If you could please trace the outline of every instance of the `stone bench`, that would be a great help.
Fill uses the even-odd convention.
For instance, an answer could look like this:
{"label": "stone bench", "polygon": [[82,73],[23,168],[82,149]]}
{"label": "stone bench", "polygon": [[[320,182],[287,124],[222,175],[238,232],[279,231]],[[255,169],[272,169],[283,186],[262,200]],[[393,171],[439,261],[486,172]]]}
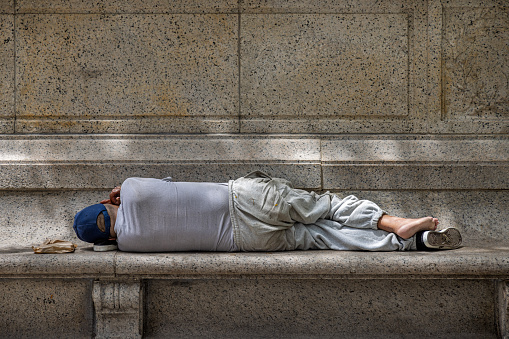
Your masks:
{"label": "stone bench", "polygon": [[0,275],[3,295],[1,325],[5,337],[93,337],[101,338],[176,337],[278,337],[287,338],[331,337],[362,338],[366,337],[473,338],[506,337],[509,333],[509,246],[467,246],[455,251],[387,253],[317,251],[265,253],[179,253],[139,254],[119,252],[96,253],[89,247],[80,247],[74,254],[36,255],[27,247],[4,249],[0,258]]}

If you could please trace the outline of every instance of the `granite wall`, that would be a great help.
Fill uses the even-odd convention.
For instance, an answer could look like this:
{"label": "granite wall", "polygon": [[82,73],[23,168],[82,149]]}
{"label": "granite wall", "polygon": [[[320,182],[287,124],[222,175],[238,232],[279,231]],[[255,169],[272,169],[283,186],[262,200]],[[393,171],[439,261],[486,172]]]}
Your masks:
{"label": "granite wall", "polygon": [[0,8],[0,133],[442,133],[507,133],[509,117],[509,7],[505,0],[356,1],[352,0],[314,1],[253,0],[177,1],[147,0],[104,1],[54,0],[1,0]]}

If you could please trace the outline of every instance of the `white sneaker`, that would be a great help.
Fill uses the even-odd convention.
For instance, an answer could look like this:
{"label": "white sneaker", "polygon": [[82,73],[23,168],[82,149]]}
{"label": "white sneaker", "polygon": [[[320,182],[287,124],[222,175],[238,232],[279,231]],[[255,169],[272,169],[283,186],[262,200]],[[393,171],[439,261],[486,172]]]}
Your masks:
{"label": "white sneaker", "polygon": [[447,228],[442,230],[436,231],[424,231],[422,234],[422,241],[427,248],[432,249],[455,249],[459,248],[462,242],[462,238],[460,233],[458,229],[454,228]]}

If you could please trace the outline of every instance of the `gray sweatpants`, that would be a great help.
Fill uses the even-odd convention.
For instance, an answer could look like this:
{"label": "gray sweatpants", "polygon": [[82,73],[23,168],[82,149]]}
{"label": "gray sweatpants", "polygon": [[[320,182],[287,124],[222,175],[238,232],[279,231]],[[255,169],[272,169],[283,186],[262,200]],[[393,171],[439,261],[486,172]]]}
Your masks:
{"label": "gray sweatpants", "polygon": [[416,249],[415,237],[404,239],[392,233],[377,229],[378,220],[384,214],[383,210],[371,201],[359,199],[352,195],[342,198],[330,193],[318,194],[294,188],[287,180],[270,177],[264,173],[255,172],[230,183],[230,208],[236,246],[242,251],[263,251],[320,249],[382,251],[409,250]]}
{"label": "gray sweatpants", "polygon": [[384,213],[382,209],[373,202],[366,200],[360,200],[356,197],[351,195],[341,199],[336,194],[331,194],[331,206],[330,213],[324,218],[319,218],[315,222],[308,224],[298,222],[294,225],[296,249],[321,249],[344,250],[386,251],[405,250],[416,250],[415,237],[408,239],[403,239],[395,234],[384,231],[377,228],[377,224],[379,219]]}

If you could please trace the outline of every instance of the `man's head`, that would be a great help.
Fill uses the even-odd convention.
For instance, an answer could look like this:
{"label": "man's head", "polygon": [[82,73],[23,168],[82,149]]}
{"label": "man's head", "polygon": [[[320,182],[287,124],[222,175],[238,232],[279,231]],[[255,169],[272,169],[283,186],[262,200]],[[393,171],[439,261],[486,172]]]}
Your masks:
{"label": "man's head", "polygon": [[116,219],[117,206],[105,204],[95,204],[84,209],[77,213],[74,219],[73,227],[79,239],[86,242],[93,243],[110,239],[111,238],[115,238],[114,226]]}

